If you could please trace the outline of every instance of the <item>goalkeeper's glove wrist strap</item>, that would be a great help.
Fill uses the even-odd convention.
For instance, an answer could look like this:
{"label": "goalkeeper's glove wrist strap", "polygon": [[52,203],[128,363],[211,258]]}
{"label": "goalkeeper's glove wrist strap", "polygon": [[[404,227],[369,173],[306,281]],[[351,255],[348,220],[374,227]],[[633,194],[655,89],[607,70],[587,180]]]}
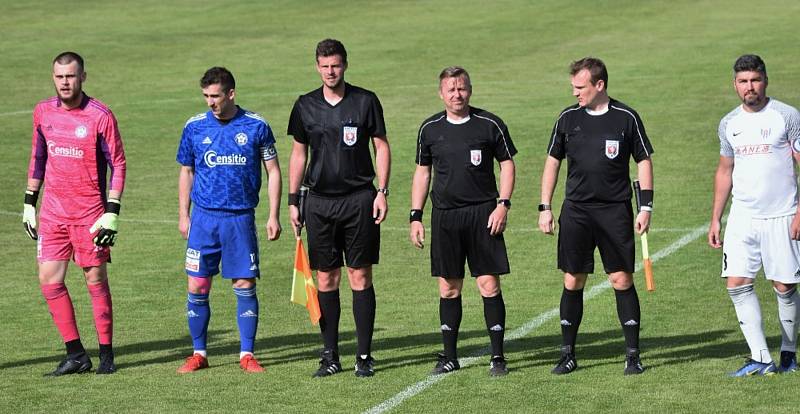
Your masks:
{"label": "goalkeeper's glove wrist strap", "polygon": [[26,190],[25,193],[25,197],[24,204],[28,204],[31,205],[35,207],[38,200],[39,192],[38,190],[34,191],[35,190]]}
{"label": "goalkeeper's glove wrist strap", "polygon": [[107,204],[106,202],[105,212],[108,213],[112,213],[118,215],[119,215],[121,207],[120,201],[116,199],[108,199]]}

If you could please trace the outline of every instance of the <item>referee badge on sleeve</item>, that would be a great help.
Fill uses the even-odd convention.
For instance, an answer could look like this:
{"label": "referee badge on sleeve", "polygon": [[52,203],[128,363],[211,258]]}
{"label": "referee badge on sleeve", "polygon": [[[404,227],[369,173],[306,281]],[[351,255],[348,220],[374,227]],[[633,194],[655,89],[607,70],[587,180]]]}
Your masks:
{"label": "referee badge on sleeve", "polygon": [[353,126],[343,126],[343,140],[345,144],[349,146],[353,146],[357,140],[357,127]]}
{"label": "referee badge on sleeve", "polygon": [[619,152],[619,140],[605,140],[605,153],[606,157],[610,159],[614,159],[618,156]]}
{"label": "referee badge on sleeve", "polygon": [[482,158],[482,153],[480,149],[476,150],[471,150],[470,153],[470,159],[471,163],[475,166],[479,166],[481,164]]}

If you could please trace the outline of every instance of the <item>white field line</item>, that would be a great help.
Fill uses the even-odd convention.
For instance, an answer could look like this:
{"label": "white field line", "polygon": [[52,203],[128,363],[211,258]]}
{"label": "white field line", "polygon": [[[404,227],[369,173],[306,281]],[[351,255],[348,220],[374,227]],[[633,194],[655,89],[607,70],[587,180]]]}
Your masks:
{"label": "white field line", "polygon": [[[410,386],[383,402],[364,412],[364,414],[382,414],[400,405],[406,400],[415,396],[452,374],[430,376]],[[553,308],[543,313],[538,315],[521,326],[512,331],[505,336],[505,340],[514,340],[525,336],[549,320],[559,315],[559,308]],[[651,255],[651,260],[655,262],[670,255],[707,232],[708,224],[691,230],[679,239],[663,249]],[[584,295],[584,300],[588,300],[596,296],[610,287],[608,280],[592,287]],[[489,353],[489,349],[485,348],[471,357],[460,359],[461,366],[465,367],[471,365]],[[636,271],[641,270],[641,262],[637,262]]]}

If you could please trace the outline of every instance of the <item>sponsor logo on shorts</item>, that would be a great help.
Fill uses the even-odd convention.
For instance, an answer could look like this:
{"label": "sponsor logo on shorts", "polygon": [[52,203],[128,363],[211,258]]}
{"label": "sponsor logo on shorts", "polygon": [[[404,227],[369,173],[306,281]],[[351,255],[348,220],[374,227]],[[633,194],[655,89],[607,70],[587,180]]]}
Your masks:
{"label": "sponsor logo on shorts", "polygon": [[199,260],[201,255],[200,251],[191,248],[187,248],[186,252],[185,269],[189,271],[195,272],[199,272]]}
{"label": "sponsor logo on shorts", "polygon": [[204,161],[208,167],[213,168],[219,165],[242,166],[247,165],[247,157],[240,154],[218,155],[215,151],[211,150],[205,153],[203,157]]}
{"label": "sponsor logo on shorts", "polygon": [[77,138],[85,138],[87,135],[87,129],[84,125],[80,125],[75,129],[74,134]]}
{"label": "sponsor logo on shorts", "polygon": [[349,126],[343,126],[343,140],[345,144],[349,146],[353,146],[357,141],[357,127]]}
{"label": "sponsor logo on shorts", "polygon": [[244,133],[238,133],[235,137],[236,143],[240,146],[247,144],[248,140],[248,136]]}
{"label": "sponsor logo on shorts", "polygon": [[77,147],[65,147],[59,146],[53,141],[47,141],[48,154],[52,156],[82,159],[84,154],[84,151]]}
{"label": "sponsor logo on shorts", "polygon": [[796,279],[800,279],[800,268],[795,272],[794,277]]}
{"label": "sponsor logo on shorts", "polygon": [[482,154],[481,150],[471,150],[470,153],[470,159],[471,163],[475,166],[479,166],[481,164],[482,160]]}
{"label": "sponsor logo on shorts", "polygon": [[615,159],[619,154],[619,140],[605,140],[605,154],[607,158],[611,159]]}

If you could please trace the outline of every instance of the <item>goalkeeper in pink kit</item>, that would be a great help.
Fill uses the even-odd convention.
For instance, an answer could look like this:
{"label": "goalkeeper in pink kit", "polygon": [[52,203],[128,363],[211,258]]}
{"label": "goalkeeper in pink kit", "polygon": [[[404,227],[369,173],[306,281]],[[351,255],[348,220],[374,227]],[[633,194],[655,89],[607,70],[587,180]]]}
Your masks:
{"label": "goalkeeper in pink kit", "polygon": [[[64,283],[69,261],[73,260],[83,270],[91,300],[99,346],[99,363],[96,374],[110,374],[116,371],[112,346],[112,302],[107,277],[107,263],[116,237],[120,200],[124,187],[126,164],[123,146],[114,115],[103,103],[83,93],[82,84],[86,78],[83,59],[75,52],[63,52],[54,59],[52,76],[57,95],[39,102],[33,112],[33,127],[32,146],[23,214],[23,225],[29,236],[37,242],[40,287],[54,322],[65,344],[67,355],[49,376],[89,372],[93,365],[81,342],[69,293]],[[44,191],[37,221],[36,206],[43,183]]]}

